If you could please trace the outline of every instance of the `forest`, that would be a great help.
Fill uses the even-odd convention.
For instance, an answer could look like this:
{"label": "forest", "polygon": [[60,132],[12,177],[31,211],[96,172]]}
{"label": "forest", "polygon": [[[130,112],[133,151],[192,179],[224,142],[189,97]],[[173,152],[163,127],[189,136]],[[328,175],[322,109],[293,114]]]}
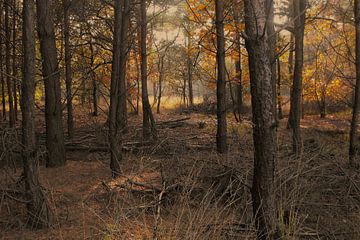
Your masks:
{"label": "forest", "polygon": [[0,0],[0,239],[51,239],[198,240],[253,239],[260,240],[331,239],[360,240],[360,135],[359,131],[360,93],[360,0]]}

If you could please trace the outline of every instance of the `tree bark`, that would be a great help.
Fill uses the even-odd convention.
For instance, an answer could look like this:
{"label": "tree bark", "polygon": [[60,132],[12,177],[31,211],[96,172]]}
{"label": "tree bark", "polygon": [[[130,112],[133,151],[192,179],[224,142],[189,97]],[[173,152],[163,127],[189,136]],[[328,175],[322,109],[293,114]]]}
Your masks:
{"label": "tree bark", "polygon": [[[92,81],[92,85],[93,89],[92,93],[93,101],[93,116],[98,116],[98,84],[96,78],[96,74],[94,70],[92,70],[91,75]],[[94,48],[92,40],[90,40],[90,47],[89,45],[90,51],[90,55],[91,53],[90,60],[91,69],[93,69],[94,66],[95,60]]]}
{"label": "tree bark", "polygon": [[268,52],[271,65],[272,75],[271,74],[272,81],[273,99],[274,113],[275,118],[276,116],[276,121],[278,121],[277,116],[277,110],[276,106],[277,102],[277,75],[276,54],[276,49],[277,35],[275,34],[274,17],[274,7],[273,0],[267,0],[268,8],[268,13],[267,26],[266,28],[268,36],[268,45],[269,43]]}
{"label": "tree bark", "polygon": [[147,18],[147,13],[146,0],[141,0],[140,9],[140,14],[141,18],[140,22],[141,26],[140,47],[141,53],[141,74],[142,90],[143,124],[143,136],[144,140],[148,140],[152,134],[153,139],[157,139],[157,134],[156,125],[154,119],[149,101],[148,93],[147,76]]}
{"label": "tree bark", "polygon": [[[5,82],[4,75],[3,56],[2,51],[3,53],[3,36],[2,32],[3,26],[3,11],[0,11],[0,33],[1,31],[0,38],[0,73],[1,87],[2,105],[2,117],[5,122],[7,117],[6,110],[6,101],[5,97],[6,93],[5,88]],[[5,2],[1,1],[0,4],[1,9],[3,9],[4,3]]]}
{"label": "tree bark", "polygon": [[278,109],[278,111],[277,115],[279,120],[283,119],[282,101],[281,86],[281,64],[280,59],[281,58],[277,57],[277,98],[278,104],[277,102]]}
{"label": "tree bark", "polygon": [[295,60],[293,84],[291,98],[290,114],[292,115],[290,119],[291,121],[289,125],[292,130],[293,134],[293,151],[296,155],[300,156],[302,153],[302,141],[300,124],[301,114],[301,107],[302,85],[303,76],[304,42],[305,19],[306,11],[306,0],[294,0],[294,17],[295,39]]}
{"label": "tree bark", "polygon": [[17,72],[17,62],[16,49],[17,45],[16,43],[17,31],[16,23],[17,17],[16,13],[17,9],[16,0],[13,0],[12,7],[12,56],[12,66],[13,86],[14,107],[14,117],[15,123],[18,119],[18,96],[17,91],[18,87]]}
{"label": "tree bark", "polygon": [[239,52],[239,58],[235,63],[235,67],[237,79],[236,91],[237,105],[237,111],[239,118],[240,121],[243,109],[243,92],[242,77],[242,73],[241,56],[241,52]]}
{"label": "tree bark", "polygon": [[130,0],[123,0],[123,14],[121,24],[121,32],[120,36],[121,40],[120,51],[120,66],[119,70],[120,72],[119,77],[120,75],[119,92],[119,98],[118,113],[120,118],[119,121],[121,131],[125,131],[127,127],[127,96],[126,71],[126,67],[128,52],[128,32],[130,17]]}
{"label": "tree bark", "polygon": [[158,69],[159,71],[158,90],[157,105],[157,114],[160,114],[161,109],[162,91],[163,86],[164,70],[164,64],[165,56],[163,55],[164,56],[160,56],[159,62],[158,66],[159,65]]}
{"label": "tree bark", "polygon": [[193,85],[193,75],[192,77],[193,66],[191,54],[191,40],[190,33],[188,33],[187,36],[188,40],[187,41],[187,69],[188,79],[189,103],[190,107],[193,107],[194,103]]}
{"label": "tree bark", "polygon": [[67,0],[63,0],[63,8],[64,20],[63,18],[64,23],[63,27],[64,39],[65,62],[65,77],[66,89],[67,123],[67,131],[69,139],[73,139],[74,135],[73,111],[72,96],[72,67],[71,63],[72,59],[70,45],[70,21],[69,16],[70,6],[70,2]]}
{"label": "tree bark", "polygon": [[63,27],[64,39],[65,62],[65,77],[66,89],[67,123],[67,131],[69,139],[73,139],[74,135],[74,126],[73,115],[72,92],[72,66],[71,62],[72,60],[70,42],[70,18],[69,14],[70,10],[70,4],[71,4],[69,0],[63,0],[63,8],[64,20],[63,18],[64,23]]}
{"label": "tree bark", "polygon": [[111,153],[111,159],[110,166],[112,173],[112,177],[114,178],[118,177],[121,171],[120,163],[122,159],[122,140],[121,131],[119,123],[119,113],[118,113],[120,102],[119,95],[120,75],[120,71],[121,63],[120,65],[121,49],[121,42],[122,12],[124,1],[122,0],[116,0],[114,3],[115,22],[113,42],[112,72],[111,78],[110,97],[109,120],[109,138]]}
{"label": "tree bark", "polygon": [[10,19],[10,12],[9,8],[11,4],[10,0],[5,0],[5,7],[4,5],[5,11],[5,53],[6,51],[5,56],[6,77],[7,89],[8,96],[9,118],[9,126],[14,128],[15,124],[15,114],[13,100],[13,82],[11,76],[11,49],[10,40],[11,36]]}
{"label": "tree bark", "polygon": [[217,64],[218,68],[217,87],[217,133],[216,137],[217,147],[217,151],[220,153],[227,153],[227,121],[226,116],[227,112],[226,105],[226,76],[225,53],[225,46],[224,23],[224,7],[223,0],[216,0],[215,3],[216,23],[217,45]]}
{"label": "tree bark", "polygon": [[356,76],[356,82],[354,95],[353,111],[351,125],[350,135],[349,158],[349,163],[351,167],[356,168],[360,168],[360,162],[357,156],[358,150],[356,143],[358,123],[359,122],[358,118],[360,105],[360,0],[355,0],[354,11],[355,20],[356,38]]}
{"label": "tree bark", "polygon": [[35,47],[35,7],[34,0],[23,0],[23,50],[24,62],[23,69],[22,92],[21,104],[22,114],[22,138],[23,150],[22,154],[25,182],[25,188],[28,201],[27,205],[28,219],[29,226],[32,228],[38,228],[47,227],[52,224],[53,214],[48,204],[44,193],[40,184],[38,173],[39,172],[37,158],[37,147],[35,133],[35,63],[36,58]]}
{"label": "tree bark", "polygon": [[275,169],[275,163],[277,158],[276,118],[274,115],[274,103],[272,75],[272,64],[269,58],[266,25],[266,14],[268,11],[268,5],[266,0],[245,0],[245,17],[246,41],[246,47],[248,51],[252,101],[253,123],[253,137],[255,150],[254,153],[254,174],[252,190],[253,209],[255,218],[258,239],[278,239],[277,216],[274,191],[275,187],[274,175]]}
{"label": "tree bark", "polygon": [[47,161],[47,167],[57,167],[64,166],[66,162],[64,139],[64,135],[62,121],[61,92],[60,83],[60,74],[58,66],[56,45],[55,41],[54,24],[53,20],[54,12],[52,11],[54,8],[52,0],[36,0],[37,14],[37,19],[38,23],[37,25],[40,42],[40,50],[42,58],[42,65],[45,89],[45,109],[46,131]]}

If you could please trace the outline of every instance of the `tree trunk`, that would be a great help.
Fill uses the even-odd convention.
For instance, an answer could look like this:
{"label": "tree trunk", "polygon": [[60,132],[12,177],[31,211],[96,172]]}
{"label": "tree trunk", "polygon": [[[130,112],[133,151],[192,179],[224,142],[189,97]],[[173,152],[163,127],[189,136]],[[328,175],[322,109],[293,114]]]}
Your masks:
{"label": "tree trunk", "polygon": [[157,114],[160,114],[161,107],[162,91],[163,80],[164,74],[164,60],[165,56],[161,56],[160,58],[159,65],[159,73],[158,90],[157,107]]}
{"label": "tree trunk", "polygon": [[127,125],[127,95],[126,72],[126,67],[128,52],[128,31],[130,19],[130,0],[123,0],[123,13],[121,23],[121,32],[120,36],[121,40],[120,51],[120,66],[119,70],[120,72],[119,77],[120,75],[119,84],[119,101],[118,108],[119,122],[121,131],[126,131]]}
{"label": "tree trunk", "polygon": [[[96,74],[94,70],[91,70],[92,85],[93,89],[92,93],[93,101],[93,116],[98,116],[98,85],[96,79]],[[90,55],[91,53],[90,60],[90,65],[91,69],[93,69],[95,61],[94,47],[91,39],[90,42]]]}
{"label": "tree trunk", "polygon": [[47,167],[57,167],[64,166],[66,162],[64,139],[64,135],[62,121],[61,92],[60,83],[60,72],[58,66],[56,45],[55,38],[53,17],[55,13],[52,11],[53,7],[53,0],[36,0],[37,12],[37,17],[38,23],[37,25],[40,42],[40,50],[42,58],[42,65],[45,89],[45,109],[46,131],[47,161]]}
{"label": "tree trunk", "polygon": [[243,92],[242,77],[242,73],[241,56],[241,52],[239,52],[239,58],[235,63],[235,67],[237,79],[236,91],[237,105],[237,111],[239,118],[240,121],[243,109]]}
{"label": "tree trunk", "polygon": [[63,0],[63,5],[64,23],[63,27],[64,37],[65,65],[65,70],[66,80],[65,78],[66,86],[66,92],[67,114],[67,125],[68,135],[69,139],[73,139],[74,135],[73,109],[72,98],[72,67],[71,62],[72,60],[70,44],[70,18],[69,14],[70,8],[70,4],[71,4],[69,0]]}
{"label": "tree trunk", "polygon": [[268,52],[271,65],[272,74],[271,76],[272,80],[273,100],[273,105],[274,109],[273,110],[275,118],[276,116],[276,120],[278,123],[277,114],[277,110],[276,106],[277,102],[277,78],[276,51],[276,47],[277,35],[275,34],[274,19],[274,7],[273,0],[267,0],[268,8],[268,17],[266,30],[267,30],[269,47],[268,48]]}
{"label": "tree trunk", "polygon": [[217,48],[217,65],[218,69],[217,86],[217,133],[216,137],[217,147],[217,151],[220,153],[227,153],[227,123],[226,116],[227,112],[226,105],[226,76],[225,53],[225,46],[224,23],[224,7],[223,0],[216,0],[215,3],[216,22]]}
{"label": "tree trunk", "polygon": [[[0,33],[1,31],[0,38],[0,73],[1,87],[2,105],[2,117],[5,122],[7,117],[6,110],[6,103],[5,94],[6,96],[5,87],[6,87],[5,84],[4,74],[3,57],[3,44],[4,40],[2,32],[3,26],[3,20],[2,22],[3,16],[3,11],[0,11]],[[3,9],[3,6],[4,4],[2,0],[0,3],[0,8]]]}
{"label": "tree trunk", "polygon": [[17,7],[16,0],[13,0],[12,7],[12,21],[13,19],[12,26],[12,70],[13,82],[13,87],[14,107],[14,113],[15,121],[19,120],[18,119],[18,98],[17,91],[18,87],[17,72],[17,62],[16,49],[17,43],[16,45],[17,29],[16,25],[17,15],[16,16]]}
{"label": "tree trunk", "polygon": [[120,103],[119,94],[120,76],[120,72],[121,42],[122,12],[124,2],[121,0],[116,0],[114,3],[115,23],[113,41],[112,72],[111,79],[110,94],[109,121],[109,138],[111,153],[111,159],[110,166],[112,173],[112,177],[114,178],[118,177],[121,172],[120,163],[122,159],[122,140],[120,126],[118,120],[119,120],[118,111]]}
{"label": "tree trunk", "polygon": [[275,164],[277,157],[276,119],[274,115],[274,103],[272,75],[272,64],[269,58],[268,49],[269,45],[266,36],[266,14],[268,10],[267,0],[245,0],[245,7],[246,47],[248,51],[252,101],[253,123],[253,137],[255,150],[254,153],[254,174],[252,190],[253,209],[255,217],[258,239],[278,239],[277,218],[274,189],[274,180]]}
{"label": "tree trunk", "polygon": [[[290,77],[289,82],[293,82],[294,70],[294,37],[292,33],[290,33],[291,35],[290,45],[290,49],[288,61],[288,73]],[[288,118],[287,129],[291,129],[291,125],[293,121],[292,119],[293,117],[292,110],[291,106],[290,107],[289,114]],[[293,90],[293,84],[292,84],[290,89],[290,106],[291,104],[291,102],[293,98],[292,96]]]}
{"label": "tree trunk", "polygon": [[147,76],[147,18],[147,13],[146,0],[141,0],[140,10],[141,22],[140,20],[141,28],[140,44],[141,52],[141,74],[142,90],[143,124],[143,136],[144,140],[148,140],[152,134],[153,139],[157,139],[157,134],[156,127],[151,108],[149,101],[148,93]]}
{"label": "tree trunk", "polygon": [[358,168],[360,167],[360,162],[357,156],[358,150],[356,142],[357,134],[359,109],[360,105],[360,0],[355,0],[354,13],[355,18],[356,40],[356,81],[354,97],[353,110],[351,125],[350,136],[349,159],[349,163],[351,167]]}
{"label": "tree trunk", "polygon": [[187,80],[185,76],[184,79],[182,88],[183,92],[182,91],[182,96],[184,107],[187,107],[187,96],[186,92]]}
{"label": "tree trunk", "polygon": [[303,66],[304,38],[305,22],[305,18],[306,0],[294,0],[294,8],[295,42],[295,59],[294,74],[292,91],[291,98],[291,108],[290,113],[292,114],[291,119],[290,126],[292,130],[293,134],[293,151],[296,155],[300,156],[302,153],[302,141],[300,124],[301,112],[302,81],[303,77]]}
{"label": "tree trunk", "polygon": [[31,228],[49,227],[52,223],[52,212],[49,207],[45,196],[39,181],[37,155],[37,147],[35,133],[35,61],[36,52],[35,54],[35,7],[34,0],[23,0],[23,50],[24,62],[23,69],[22,92],[21,104],[22,114],[22,138],[23,150],[22,154],[24,171],[26,196],[28,200],[27,206],[28,218],[28,222]]}
{"label": "tree trunk", "polygon": [[277,102],[278,109],[278,113],[277,115],[279,120],[283,119],[282,103],[281,86],[281,64],[280,59],[281,58],[277,57],[277,98],[278,104]]}
{"label": "tree trunk", "polygon": [[191,108],[194,104],[193,87],[193,78],[192,74],[193,66],[191,54],[191,40],[190,33],[187,34],[188,41],[187,42],[187,67],[188,81],[189,99],[189,104]]}
{"label": "tree trunk", "polygon": [[11,76],[11,44],[10,40],[11,36],[10,19],[10,12],[9,8],[11,4],[10,0],[5,0],[5,7],[4,5],[5,11],[5,48],[6,46],[5,53],[6,57],[5,55],[6,79],[8,96],[9,118],[9,126],[14,128],[15,124],[15,115],[13,101],[13,82]]}

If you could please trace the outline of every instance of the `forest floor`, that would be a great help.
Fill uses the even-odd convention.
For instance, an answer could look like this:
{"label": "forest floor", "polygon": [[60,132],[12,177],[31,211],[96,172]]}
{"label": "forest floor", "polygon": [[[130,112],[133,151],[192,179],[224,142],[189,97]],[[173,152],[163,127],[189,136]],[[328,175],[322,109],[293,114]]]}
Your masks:
{"label": "forest floor", "polygon": [[[251,123],[246,119],[241,123],[229,121],[229,154],[218,155],[215,148],[216,116],[197,113],[181,114],[173,112],[157,116],[159,133],[159,142],[141,142],[141,117],[130,115],[128,132],[124,138],[124,155],[122,176],[115,180],[110,179],[109,156],[107,150],[107,129],[104,125],[105,119],[77,112],[75,139],[67,144],[67,164],[64,168],[50,169],[41,168],[41,179],[56,217],[52,229],[34,231],[26,229],[24,201],[21,196],[22,186],[20,180],[21,168],[17,147],[18,133],[10,130],[3,131],[0,141],[2,148],[0,176],[0,239],[254,239],[250,190],[253,160],[253,149]],[[334,115],[322,120],[317,117],[310,116],[303,119],[304,153],[301,159],[296,159],[291,153],[291,134],[286,128],[286,120],[282,120],[278,132],[279,158],[276,172],[277,178],[276,198],[279,215],[279,224],[286,239],[360,239],[360,172],[347,168],[347,143],[348,121]],[[44,149],[44,132],[39,136],[40,150]],[[44,131],[44,123],[39,120],[37,129]]]}

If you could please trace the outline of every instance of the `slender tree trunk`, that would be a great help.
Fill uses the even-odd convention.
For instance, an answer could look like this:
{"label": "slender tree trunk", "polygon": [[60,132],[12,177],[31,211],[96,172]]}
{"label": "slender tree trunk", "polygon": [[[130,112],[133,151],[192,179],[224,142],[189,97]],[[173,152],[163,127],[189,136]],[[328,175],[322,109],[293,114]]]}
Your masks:
{"label": "slender tree trunk", "polygon": [[16,51],[17,43],[16,45],[17,29],[16,25],[17,15],[16,16],[17,7],[16,0],[13,0],[12,7],[12,21],[13,19],[12,26],[12,70],[13,82],[13,86],[14,106],[14,111],[15,121],[19,120],[18,119],[18,100],[17,89],[18,84],[17,75],[17,60]]}
{"label": "slender tree trunk", "polygon": [[[5,122],[7,117],[6,110],[6,101],[5,94],[6,96],[5,87],[4,71],[3,60],[3,44],[4,40],[3,33],[2,28],[3,30],[3,11],[0,11],[0,53],[0,73],[1,87],[2,105],[2,117]],[[2,0],[0,3],[0,9],[3,9],[4,3]]]}
{"label": "slender tree trunk", "polygon": [[137,88],[136,103],[136,115],[140,114],[139,113],[140,103],[140,90],[141,92],[140,85],[140,69],[138,60],[138,56],[136,52],[135,57],[136,73]]}
{"label": "slender tree trunk", "polygon": [[255,217],[258,239],[279,239],[277,224],[277,216],[274,191],[275,187],[274,175],[275,169],[275,163],[277,158],[276,118],[274,115],[274,95],[272,77],[272,64],[269,58],[268,49],[269,45],[266,37],[266,14],[269,8],[266,0],[245,0],[245,25],[247,38],[246,39],[246,47],[248,51],[252,101],[253,123],[253,135],[255,151],[254,152],[254,173],[252,191],[253,209]]}
{"label": "slender tree trunk", "polygon": [[355,0],[354,11],[355,20],[356,38],[356,47],[355,51],[356,55],[356,82],[354,95],[353,111],[351,125],[350,135],[349,158],[349,163],[351,167],[356,168],[360,168],[360,162],[358,156],[356,138],[357,138],[358,120],[360,104],[360,0]]}
{"label": "slender tree trunk", "polygon": [[22,138],[23,150],[22,154],[24,171],[26,196],[28,200],[27,204],[28,222],[31,228],[49,227],[52,223],[53,215],[48,204],[40,183],[38,173],[39,172],[37,158],[37,147],[35,133],[35,61],[36,52],[35,54],[35,7],[34,0],[23,0],[23,50],[24,62],[23,69],[22,92],[21,104],[22,114]]}
{"label": "slender tree trunk", "polygon": [[157,134],[156,127],[151,108],[149,101],[148,93],[147,80],[147,22],[147,13],[146,0],[141,0],[140,10],[141,20],[141,34],[140,38],[141,58],[141,70],[142,92],[143,118],[143,138],[146,140],[150,138],[150,134],[155,139],[157,139]]}
{"label": "slender tree trunk", "polygon": [[[288,61],[288,72],[289,76],[291,76],[290,82],[293,82],[294,70],[294,46],[295,42],[293,34],[291,32],[290,49]],[[292,128],[291,125],[293,121],[292,119],[293,117],[291,105],[290,107],[289,114],[288,118],[287,129],[291,129]],[[293,85],[292,83],[290,90],[290,106],[293,98],[292,96],[293,90]]]}
{"label": "slender tree trunk", "polygon": [[193,66],[191,54],[191,39],[190,34],[187,34],[188,41],[187,42],[187,65],[188,81],[189,99],[189,104],[191,108],[194,104],[193,87],[193,75],[192,77]]}
{"label": "slender tree trunk", "polygon": [[160,58],[159,65],[159,72],[158,89],[157,106],[157,114],[160,114],[161,108],[162,90],[163,86],[164,70],[164,60],[165,56],[161,56]]}
{"label": "slender tree trunk", "polygon": [[184,79],[182,88],[183,92],[182,91],[182,96],[184,107],[188,106],[187,105],[187,96],[186,92],[187,80],[185,76]]}
{"label": "slender tree trunk", "polygon": [[290,126],[292,128],[293,136],[293,151],[296,155],[300,156],[302,153],[302,141],[300,124],[301,114],[301,106],[302,86],[303,74],[304,42],[305,18],[306,0],[294,0],[294,4],[295,40],[295,58],[294,75],[292,92],[291,97],[291,108],[290,113],[292,114]]}
{"label": "slender tree trunk", "polygon": [[[93,101],[93,116],[98,116],[98,85],[96,79],[96,74],[94,70],[92,70],[91,73],[92,83],[93,89],[92,93]],[[91,69],[93,69],[95,61],[94,47],[91,39],[90,42],[90,54],[91,52],[90,61],[90,65]]]}
{"label": "slender tree trunk", "polygon": [[119,92],[119,103],[118,107],[119,121],[121,131],[126,131],[127,125],[127,95],[126,72],[126,67],[128,52],[128,31],[130,19],[130,0],[123,0],[123,14],[121,22],[121,31],[120,38],[121,36],[120,55],[120,66],[119,70],[120,72],[119,77],[120,75]]}
{"label": "slender tree trunk", "polygon": [[11,4],[10,0],[5,0],[5,7],[4,5],[5,11],[5,49],[5,56],[6,77],[7,87],[8,96],[9,116],[9,123],[10,127],[14,127],[15,125],[15,114],[13,100],[13,82],[11,76],[11,49],[10,40],[11,36],[10,19],[10,12],[9,8]]}
{"label": "slender tree trunk", "polygon": [[236,91],[237,105],[237,111],[239,118],[240,121],[243,109],[243,91],[242,78],[242,74],[241,57],[241,53],[239,53],[239,58],[235,63],[235,67],[237,79]]}
{"label": "slender tree trunk", "polygon": [[268,7],[268,11],[267,28],[266,28],[268,36],[268,45],[269,43],[268,52],[271,65],[272,75],[272,77],[271,75],[272,80],[273,100],[273,104],[274,108],[273,110],[275,118],[276,116],[276,121],[278,121],[277,116],[277,110],[276,106],[277,102],[277,76],[276,53],[276,49],[277,35],[275,34],[274,19],[274,6],[273,1],[275,0],[267,0]]}
{"label": "slender tree trunk", "polygon": [[281,58],[277,57],[277,97],[278,105],[277,103],[278,109],[278,115],[277,115],[279,120],[283,119],[282,103],[281,86],[281,64],[280,59]]}
{"label": "slender tree trunk", "polygon": [[74,135],[73,109],[72,98],[72,66],[71,62],[72,60],[70,42],[70,18],[69,14],[70,10],[70,4],[71,4],[69,0],[63,0],[64,27],[63,28],[64,35],[65,66],[65,72],[66,80],[65,78],[66,86],[66,92],[67,114],[67,130],[69,139],[73,139]]}
{"label": "slender tree trunk", "polygon": [[109,120],[109,138],[111,153],[111,159],[110,166],[112,173],[112,177],[114,178],[118,177],[121,172],[120,162],[122,161],[122,139],[120,126],[118,121],[119,119],[118,112],[120,103],[119,92],[120,86],[120,69],[121,65],[120,61],[121,53],[121,36],[122,18],[123,0],[117,0],[114,2],[115,22],[113,42],[112,73],[111,78],[110,97]]}
{"label": "slender tree trunk", "polygon": [[223,0],[215,0],[216,18],[216,22],[217,44],[217,64],[218,68],[217,89],[217,134],[216,138],[217,146],[217,151],[220,153],[227,153],[227,123],[226,116],[227,112],[226,105],[226,76],[225,53],[225,46],[224,23],[224,7]]}
{"label": "slender tree trunk", "polygon": [[45,109],[46,131],[47,161],[47,167],[57,167],[64,166],[66,162],[64,139],[64,135],[62,121],[61,92],[60,83],[60,74],[58,66],[56,45],[55,40],[54,25],[53,18],[54,14],[53,9],[53,0],[36,0],[37,12],[37,19],[38,23],[37,25],[40,42],[40,50],[42,58],[42,65],[45,89]]}

